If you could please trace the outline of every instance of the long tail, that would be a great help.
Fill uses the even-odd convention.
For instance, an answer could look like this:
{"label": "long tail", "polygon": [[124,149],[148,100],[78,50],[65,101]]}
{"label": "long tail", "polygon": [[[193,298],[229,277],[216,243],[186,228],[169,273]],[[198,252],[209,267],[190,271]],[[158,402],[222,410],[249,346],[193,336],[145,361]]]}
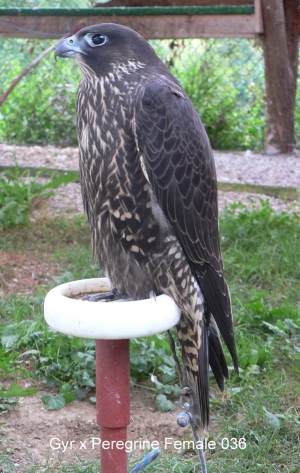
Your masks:
{"label": "long tail", "polygon": [[202,311],[198,311],[193,318],[183,313],[179,323],[176,328],[181,346],[183,366],[183,371],[181,384],[189,389],[186,400],[190,405],[190,410],[194,423],[194,432],[196,441],[201,440],[207,432],[209,421],[209,364],[210,364],[220,389],[224,390],[224,377],[228,378],[228,370],[219,334],[214,318],[211,315],[208,322]]}
{"label": "long tail", "polygon": [[185,400],[191,405],[189,410],[192,415],[194,421],[195,431],[198,438],[196,440],[202,439],[207,431],[209,420],[209,376],[208,365],[209,361],[208,356],[208,337],[207,328],[202,314],[197,314],[193,319],[183,313],[181,319],[176,328],[181,346],[183,366],[183,378],[182,382],[184,386],[189,388],[189,393]]}

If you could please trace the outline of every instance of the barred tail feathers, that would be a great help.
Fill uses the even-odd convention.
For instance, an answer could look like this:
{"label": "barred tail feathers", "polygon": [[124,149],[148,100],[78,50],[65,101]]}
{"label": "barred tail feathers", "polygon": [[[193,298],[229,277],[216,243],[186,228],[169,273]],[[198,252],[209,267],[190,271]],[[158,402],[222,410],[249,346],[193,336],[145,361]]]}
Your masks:
{"label": "barred tail feathers", "polygon": [[224,353],[218,329],[215,321],[213,316],[211,314],[208,330],[209,354],[209,363],[213,372],[214,376],[221,391],[224,391],[224,378],[229,379],[229,374],[227,364]]}
{"label": "barred tail feathers", "polygon": [[178,337],[181,345],[182,357],[184,369],[184,383],[191,389],[191,397],[187,398],[187,402],[191,404],[190,412],[194,420],[194,430],[198,440],[203,438],[207,431],[209,420],[209,369],[208,346],[208,333],[206,324],[203,318],[203,311],[195,314],[194,318],[183,313],[180,321],[177,327]]}

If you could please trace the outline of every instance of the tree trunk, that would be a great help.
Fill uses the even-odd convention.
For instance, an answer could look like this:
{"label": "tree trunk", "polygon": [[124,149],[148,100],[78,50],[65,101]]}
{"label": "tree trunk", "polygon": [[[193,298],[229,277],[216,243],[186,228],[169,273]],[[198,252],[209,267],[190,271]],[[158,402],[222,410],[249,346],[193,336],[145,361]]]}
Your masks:
{"label": "tree trunk", "polygon": [[285,13],[283,0],[262,0],[262,11],[264,27],[264,50],[265,68],[267,115],[265,145],[265,149],[268,154],[285,153],[292,151],[295,147],[296,143],[294,135],[294,115],[297,71],[298,33],[295,41],[295,24],[298,20],[298,16],[293,13],[297,7],[298,0],[285,0],[285,4],[286,16]]}
{"label": "tree trunk", "polygon": [[296,85],[298,69],[299,42],[300,22],[300,0],[284,0],[284,4],[285,22],[289,63],[294,77],[295,92],[296,90]]}

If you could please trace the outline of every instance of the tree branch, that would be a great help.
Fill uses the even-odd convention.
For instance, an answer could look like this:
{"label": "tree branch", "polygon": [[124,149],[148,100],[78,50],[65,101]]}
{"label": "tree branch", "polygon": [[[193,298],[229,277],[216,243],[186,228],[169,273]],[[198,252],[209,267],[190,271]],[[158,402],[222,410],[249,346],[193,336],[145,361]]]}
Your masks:
{"label": "tree branch", "polygon": [[66,34],[58,41],[53,45],[48,48],[36,58],[14,79],[9,87],[5,92],[0,98],[0,106],[2,105],[8,96],[13,90],[15,87],[21,80],[32,68],[36,67],[43,58],[50,53],[61,40],[62,39],[66,38],[73,35],[74,34],[85,26],[85,22],[80,22],[69,32]]}

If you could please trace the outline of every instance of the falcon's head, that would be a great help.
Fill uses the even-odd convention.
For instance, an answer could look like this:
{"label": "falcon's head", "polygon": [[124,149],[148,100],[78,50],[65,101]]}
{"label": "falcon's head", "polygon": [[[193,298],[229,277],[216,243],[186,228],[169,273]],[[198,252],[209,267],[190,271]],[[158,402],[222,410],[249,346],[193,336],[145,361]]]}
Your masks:
{"label": "falcon's head", "polygon": [[116,70],[128,67],[135,69],[146,65],[151,66],[159,63],[160,61],[151,47],[143,37],[134,31],[127,27],[111,23],[104,23],[91,26],[82,29],[74,35],[61,41],[55,48],[55,57],[73,57],[84,73],[88,73],[92,71],[99,77],[104,76]]}

